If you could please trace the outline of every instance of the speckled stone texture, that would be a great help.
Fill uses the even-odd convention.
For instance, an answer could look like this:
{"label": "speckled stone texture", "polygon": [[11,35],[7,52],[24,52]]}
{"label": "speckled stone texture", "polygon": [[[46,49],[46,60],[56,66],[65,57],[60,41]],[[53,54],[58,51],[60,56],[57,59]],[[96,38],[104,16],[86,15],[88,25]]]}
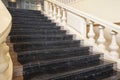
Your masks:
{"label": "speckled stone texture", "polygon": [[[61,30],[60,26],[57,26],[56,23],[55,23],[50,20],[40,12],[39,11],[27,10],[9,8],[9,10],[13,18],[13,23],[12,28],[10,34],[9,33],[11,43],[13,43],[13,48],[17,55],[18,59],[18,60],[23,66],[23,72],[24,80],[107,80],[111,77],[115,77],[118,73],[117,71],[113,69],[114,63],[102,60],[102,55],[92,51],[92,47],[88,46],[84,46],[83,41],[84,40],[73,40],[73,36],[71,35],[66,34],[66,30]],[[119,79],[115,79],[113,80],[117,80]]]}

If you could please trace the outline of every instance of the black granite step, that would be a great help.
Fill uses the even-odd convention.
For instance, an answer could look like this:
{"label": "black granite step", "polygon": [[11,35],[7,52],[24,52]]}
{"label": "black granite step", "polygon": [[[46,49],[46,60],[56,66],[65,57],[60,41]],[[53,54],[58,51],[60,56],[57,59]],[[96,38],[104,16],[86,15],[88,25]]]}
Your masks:
{"label": "black granite step", "polygon": [[72,40],[73,41],[69,40],[63,40],[65,41],[62,40],[60,41],[43,41],[39,42],[41,41],[37,42],[38,41],[34,42],[27,42],[17,43],[13,43],[14,50],[17,52],[26,51],[32,50],[36,50],[49,49],[63,48],[68,47],[79,47],[80,45],[80,41],[78,40],[79,41],[75,40],[74,41]]}
{"label": "black granite step", "polygon": [[29,26],[31,24],[27,25],[23,25],[25,26],[19,25],[13,25],[12,29],[10,29],[14,31],[19,29],[20,31],[23,30],[31,30],[29,31],[34,30],[58,30],[62,29],[58,26],[46,25],[42,26],[44,25],[35,25],[31,26],[33,25]]}
{"label": "black granite step", "polygon": [[33,61],[38,60],[42,61],[43,60],[51,60],[61,58],[65,58],[69,57],[78,56],[89,55],[90,54],[89,50],[90,52],[90,47],[69,47],[71,48],[67,48],[55,49],[50,49],[46,50],[48,49],[42,50],[28,51],[26,51],[18,53],[18,61],[22,64],[23,64]]}
{"label": "black granite step", "polygon": [[36,19],[26,18],[13,18],[12,22],[13,20],[13,24],[15,22],[26,22],[24,21],[31,22],[52,22],[52,20],[46,19],[40,19],[36,18],[38,19],[34,18]]}
{"label": "black granite step", "polygon": [[20,25],[18,24],[22,25],[20,24],[25,25],[23,24],[33,25],[41,25],[42,26],[47,25],[56,26],[56,23],[46,22],[31,22],[33,23],[29,22],[25,22],[21,23],[20,22],[18,23],[14,23],[13,21],[13,25],[14,24]]}
{"label": "black granite step", "polygon": [[38,13],[32,14],[34,13],[30,14],[32,13],[23,13],[15,12],[11,12],[13,18],[14,17],[21,17],[26,16],[24,17],[34,16],[45,17],[44,14]]}
{"label": "black granite step", "polygon": [[36,18],[41,19],[50,19],[48,17],[40,15],[38,16],[33,16],[21,15],[13,15],[11,16],[15,18],[19,18],[19,17],[24,19],[25,18],[29,18],[27,19],[31,18],[36,19]]}
{"label": "black granite step", "polygon": [[[34,75],[27,77],[25,77],[25,80],[101,80],[107,77],[108,77],[112,76],[116,74],[116,71],[113,70],[113,63],[101,62],[96,64],[99,64],[97,65],[96,65],[92,66],[94,65],[91,66],[87,65],[89,66],[84,66],[88,68],[84,68],[80,69],[82,68],[78,69],[74,70],[75,69],[64,72],[61,72],[57,74],[48,74],[41,76],[40,73],[38,75]],[[90,62],[89,64],[91,64]]]}
{"label": "black granite step", "polygon": [[39,11],[28,10],[18,9],[8,8],[12,15],[13,21],[11,32],[9,36],[10,36],[10,40],[13,44],[14,51],[17,53],[18,60],[23,66],[23,72],[24,80],[100,80],[105,79],[114,75],[116,72],[113,68],[113,63],[107,62],[100,59],[102,59],[100,54],[96,54],[95,52],[92,52],[91,47],[87,46],[83,46],[83,40],[73,40],[73,36],[71,35],[67,35],[65,30],[61,30],[61,26],[57,26],[57,24],[53,22],[49,18],[45,16]]}
{"label": "black granite step", "polygon": [[9,12],[11,13],[12,12],[25,13],[32,13],[30,14],[35,13],[33,14],[38,13],[42,13],[39,11],[35,10],[31,10],[27,9],[29,10],[25,9],[21,9],[17,8],[19,9],[13,8],[8,8]]}
{"label": "black granite step", "polygon": [[30,23],[28,22],[24,23],[20,24],[22,23],[14,23],[13,27],[15,25],[20,25],[18,26],[25,25],[32,25],[29,27],[37,26],[35,25],[44,26],[56,26],[56,23],[51,23],[47,22],[49,23],[45,22],[39,23],[40,22],[35,23]]}
{"label": "black granite step", "polygon": [[15,29],[17,30],[12,30],[10,33],[10,35],[37,35],[41,34],[39,35],[44,34],[52,34],[50,35],[55,34],[63,34],[61,35],[66,34],[66,31],[64,30],[23,30]]}
{"label": "black granite step", "polygon": [[32,19],[37,18],[42,19],[43,18],[44,19],[48,19],[48,17],[40,15],[39,16],[35,15],[37,16],[33,16],[21,15],[12,15],[12,17],[19,18],[19,17],[24,18],[34,18]]}
{"label": "black granite step", "polygon": [[24,65],[23,66],[24,75],[26,76],[39,74],[40,77],[40,75],[49,74],[54,74],[63,72],[68,71],[75,69],[79,69],[89,67],[91,66],[100,64],[100,58],[99,60],[100,55],[98,54],[94,55],[89,55],[79,56],[67,58],[55,59],[56,60],[42,61],[37,61],[29,63],[28,63]]}
{"label": "black granite step", "polygon": [[40,12],[34,13],[34,14],[28,11],[29,12],[23,12],[15,11],[11,11],[9,12],[13,15],[26,15],[33,16],[37,16],[41,15],[44,16],[44,14],[43,14],[39,11]]}
{"label": "black granite step", "polygon": [[47,40],[52,41],[55,40],[53,41],[62,40],[72,40],[72,35],[45,35],[47,36],[41,35],[33,35],[35,36],[27,35],[14,35],[10,36],[10,41],[15,43],[16,42],[26,42],[39,41],[49,41]]}
{"label": "black granite step", "polygon": [[51,22],[53,21],[49,20],[46,20],[48,21],[16,21],[18,22],[14,21],[16,22],[13,21],[13,24],[37,24],[41,25],[42,23],[42,25],[46,24],[50,25],[48,24],[56,24]]}

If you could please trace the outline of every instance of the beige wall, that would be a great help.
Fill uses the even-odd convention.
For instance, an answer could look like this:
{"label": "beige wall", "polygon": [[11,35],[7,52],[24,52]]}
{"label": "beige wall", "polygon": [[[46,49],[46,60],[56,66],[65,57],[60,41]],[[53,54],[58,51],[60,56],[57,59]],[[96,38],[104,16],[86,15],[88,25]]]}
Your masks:
{"label": "beige wall", "polygon": [[73,6],[76,8],[77,8],[92,15],[96,16],[105,20],[112,22],[120,22],[120,0],[77,0],[76,2],[71,4]]}

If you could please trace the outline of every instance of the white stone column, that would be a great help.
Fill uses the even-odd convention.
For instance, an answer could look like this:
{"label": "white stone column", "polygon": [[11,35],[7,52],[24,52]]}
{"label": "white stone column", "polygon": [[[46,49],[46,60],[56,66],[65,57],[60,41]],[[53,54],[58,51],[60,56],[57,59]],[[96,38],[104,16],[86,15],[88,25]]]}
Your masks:
{"label": "white stone column", "polygon": [[53,12],[52,7],[52,3],[49,3],[49,17],[52,18],[53,17],[53,13],[51,12]]}
{"label": "white stone column", "polygon": [[47,14],[48,3],[47,0],[44,0],[44,14]]}
{"label": "white stone column", "polygon": [[67,24],[66,23],[67,18],[66,17],[66,13],[65,9],[62,9],[62,24],[63,26]]}
{"label": "white stone column", "polygon": [[37,0],[36,5],[37,10],[41,11],[42,9],[41,3],[40,0]]}
{"label": "white stone column", "polygon": [[119,58],[119,54],[117,50],[119,49],[119,47],[117,43],[116,38],[117,33],[113,31],[112,30],[111,35],[112,37],[110,47],[109,45],[110,51],[110,55],[114,58],[118,59]]}
{"label": "white stone column", "polygon": [[61,10],[59,6],[57,6],[57,11],[58,9],[57,16],[57,22],[60,23],[61,23]]}
{"label": "white stone column", "polygon": [[105,41],[104,34],[104,30],[103,32],[104,27],[103,26],[99,26],[99,36],[97,41],[98,43],[99,48],[105,50],[105,44],[104,44],[106,40]]}
{"label": "white stone column", "polygon": [[94,40],[95,34],[95,33],[93,29],[93,22],[91,21],[89,21],[89,28],[88,37],[91,45],[95,43],[95,38]]}
{"label": "white stone column", "polygon": [[53,20],[55,20],[56,22],[57,16],[56,5],[54,3],[53,8]]}

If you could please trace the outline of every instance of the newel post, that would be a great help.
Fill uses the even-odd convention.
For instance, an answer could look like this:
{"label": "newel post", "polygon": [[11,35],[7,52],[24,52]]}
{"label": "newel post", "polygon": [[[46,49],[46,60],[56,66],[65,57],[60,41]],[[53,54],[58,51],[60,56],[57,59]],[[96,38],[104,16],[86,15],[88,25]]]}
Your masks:
{"label": "newel post", "polygon": [[110,47],[109,45],[110,51],[110,55],[114,58],[119,58],[119,53],[116,51],[120,48],[119,47],[117,43],[116,38],[117,33],[113,31],[112,30],[111,35],[112,37]]}
{"label": "newel post", "polygon": [[99,36],[97,40],[98,44],[98,45],[100,48],[101,49],[105,50],[105,45],[104,44],[106,40],[105,41],[104,32],[104,27],[103,26],[99,26]]}
{"label": "newel post", "polygon": [[95,38],[94,40],[95,34],[93,28],[93,22],[91,21],[89,21],[89,29],[88,36],[90,43],[90,44],[94,44],[95,42]]}

